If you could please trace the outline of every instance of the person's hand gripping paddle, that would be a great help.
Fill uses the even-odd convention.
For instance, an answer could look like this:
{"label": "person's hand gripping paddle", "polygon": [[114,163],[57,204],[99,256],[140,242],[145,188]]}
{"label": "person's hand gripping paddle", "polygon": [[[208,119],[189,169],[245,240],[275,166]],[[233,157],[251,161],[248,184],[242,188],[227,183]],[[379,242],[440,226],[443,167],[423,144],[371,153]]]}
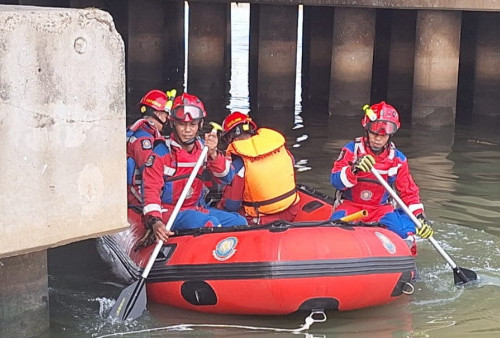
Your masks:
{"label": "person's hand gripping paddle", "polygon": [[[146,306],[147,300],[145,284],[147,278],[164,242],[160,239],[156,245],[139,280],[133,283],[122,291],[108,316],[108,320],[121,321],[131,320],[141,316]],[[185,185],[169,219],[168,220],[166,226],[167,231],[171,231],[170,230],[191,186],[205,159],[209,150],[208,146],[204,146],[200,156],[197,161]],[[222,131],[222,127],[214,122],[209,122],[212,126],[212,133],[216,133],[218,129]]]}
{"label": "person's hand gripping paddle", "polygon": [[[454,281],[455,285],[461,285],[478,279],[477,275],[474,271],[464,268],[458,267],[452,259],[433,237],[432,235],[427,238],[434,247],[437,250],[450,266],[452,268],[454,276]],[[371,169],[370,169],[372,173],[383,186],[403,210],[411,219],[419,230],[422,226],[421,221],[418,220],[416,216],[412,213],[393,189],[389,185],[376,169],[372,167]]]}

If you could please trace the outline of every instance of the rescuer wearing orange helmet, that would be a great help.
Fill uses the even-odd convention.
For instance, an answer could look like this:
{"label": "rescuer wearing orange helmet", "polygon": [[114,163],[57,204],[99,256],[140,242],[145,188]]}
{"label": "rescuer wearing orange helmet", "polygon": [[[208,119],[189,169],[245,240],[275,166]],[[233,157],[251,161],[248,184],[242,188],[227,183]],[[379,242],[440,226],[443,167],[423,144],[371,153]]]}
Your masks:
{"label": "rescuer wearing orange helmet", "polygon": [[190,190],[172,226],[172,230],[192,229],[207,226],[225,226],[246,225],[247,221],[241,215],[205,206],[202,201],[205,188],[204,179],[208,173],[217,183],[230,184],[235,172],[230,160],[221,152],[217,150],[218,138],[216,133],[206,133],[203,141],[198,135],[207,114],[201,100],[193,95],[184,93],[175,98],[169,116],[169,122],[173,131],[169,137],[155,146],[145,165],[143,176],[143,191],[144,205],[143,212],[145,216],[146,226],[153,231],[157,239],[166,241],[172,233],[167,231],[165,226],[204,147],[208,147],[208,152],[206,164],[199,172],[191,186]]}
{"label": "rescuer wearing orange helmet", "polygon": [[175,96],[175,89],[171,90],[166,93],[160,90],[153,89],[146,93],[141,99],[139,103],[139,109],[142,117],[127,129],[127,144],[126,148],[127,154],[127,198],[129,206],[133,206],[142,207],[141,185],[142,181],[142,173],[145,164],[153,148],[155,140],[162,138],[161,131],[168,119],[168,114],[172,105],[172,101]]}
{"label": "rescuer wearing orange helmet", "polygon": [[[416,233],[423,238],[432,237],[433,231],[425,216],[423,205],[420,200],[419,189],[411,175],[406,156],[399,150],[395,146],[391,139],[400,127],[399,115],[394,107],[383,101],[370,107],[367,105],[363,108],[365,112],[361,122],[366,135],[357,138],[343,147],[333,166],[330,179],[332,184],[337,190],[337,205],[331,219],[339,219],[344,216],[363,209],[368,210],[368,216],[362,219],[363,222],[377,222],[395,232],[404,239]],[[409,216],[400,209],[395,209],[390,202],[389,195],[383,186],[379,183],[371,172],[373,166],[377,169],[383,178],[387,180],[388,184],[395,187],[401,199],[421,222],[422,227],[417,229]]]}
{"label": "rescuer wearing orange helmet", "polygon": [[299,203],[300,198],[296,190],[296,185],[294,169],[294,158],[285,146],[285,138],[277,131],[266,128],[258,128],[254,121],[247,115],[240,112],[233,112],[225,118],[222,125],[223,129],[222,139],[228,145],[227,152],[231,156],[236,173],[232,183],[224,188],[222,198],[218,205],[219,207],[229,211],[237,211],[244,215],[250,223],[261,224],[277,220],[293,221],[299,210]]}

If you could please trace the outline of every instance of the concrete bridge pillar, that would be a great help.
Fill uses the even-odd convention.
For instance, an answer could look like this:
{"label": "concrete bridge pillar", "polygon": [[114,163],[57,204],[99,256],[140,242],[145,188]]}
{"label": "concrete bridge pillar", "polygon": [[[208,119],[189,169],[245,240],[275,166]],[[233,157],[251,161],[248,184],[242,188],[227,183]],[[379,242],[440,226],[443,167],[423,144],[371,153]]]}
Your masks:
{"label": "concrete bridge pillar", "polygon": [[475,65],[473,89],[473,115],[500,115],[500,56],[499,52],[500,48],[500,13],[477,13],[478,17],[477,23],[478,25]]}
{"label": "concrete bridge pillar", "polygon": [[343,8],[339,7],[335,9],[331,68],[329,111],[333,115],[362,115],[362,106],[370,101],[372,72],[375,31],[375,23],[376,9]]}
{"label": "concrete bridge pillar", "polygon": [[455,11],[448,11],[420,10],[417,14],[415,58],[412,110],[412,126],[440,127],[454,125],[455,121],[458,79],[461,23],[461,12]]}
{"label": "concrete bridge pillar", "polygon": [[0,179],[0,226],[0,337],[33,337],[48,329],[48,305],[46,249],[52,247],[125,229],[127,225],[125,154],[125,57],[123,41],[115,29],[112,17],[107,13],[97,9],[38,8],[23,6],[0,6],[0,80],[0,134],[2,173]]}
{"label": "concrete bridge pillar", "polygon": [[297,36],[298,6],[258,5],[252,5],[250,12],[250,54],[249,67],[250,105],[253,116],[259,121],[263,122],[272,115],[276,116],[282,114],[281,129],[293,125],[293,115],[295,103],[296,72]]}
{"label": "concrete bridge pillar", "polygon": [[189,29],[188,52],[188,70],[187,91],[199,97],[204,103],[210,119],[222,119],[226,114],[225,107],[230,102],[226,94],[229,90],[229,85],[231,58],[231,27],[230,4],[189,2]]}
{"label": "concrete bridge pillar", "polygon": [[41,333],[49,330],[49,308],[48,289],[47,266],[47,250],[40,251],[18,256],[3,258],[0,259],[0,337],[30,337],[37,336]]}
{"label": "concrete bridge pillar", "polygon": [[412,94],[415,48],[415,35],[416,11],[400,10],[395,10],[391,12],[390,37],[388,75],[388,84],[386,101],[396,107],[399,112],[403,122],[410,123],[411,119]]}
{"label": "concrete bridge pillar", "polygon": [[302,103],[303,109],[311,113],[315,111],[326,113],[328,109],[328,103],[330,79],[331,60],[333,29],[334,7],[326,7],[304,6],[303,13],[302,65]]}
{"label": "concrete bridge pillar", "polygon": [[[136,107],[142,96],[152,88],[164,90],[179,86],[183,83],[184,67],[183,39],[184,31],[184,5],[176,2],[157,0],[129,0],[119,7],[115,5],[111,12],[121,23],[116,26],[121,26],[127,49],[127,85],[128,91],[127,100],[128,104],[127,119],[128,124],[141,116]],[[173,54],[174,49],[177,53]]]}

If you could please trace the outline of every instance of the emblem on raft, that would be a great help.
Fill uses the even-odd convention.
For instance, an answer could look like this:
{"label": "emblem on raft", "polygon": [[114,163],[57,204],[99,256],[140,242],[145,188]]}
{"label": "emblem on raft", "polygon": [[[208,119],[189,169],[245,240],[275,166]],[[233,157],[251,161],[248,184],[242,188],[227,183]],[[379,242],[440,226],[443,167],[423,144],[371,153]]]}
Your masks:
{"label": "emblem on raft", "polygon": [[396,247],[392,241],[386,236],[383,234],[379,232],[375,232],[375,234],[381,242],[385,249],[391,254],[397,253],[396,252]]}
{"label": "emblem on raft", "polygon": [[220,261],[224,261],[228,259],[233,256],[236,251],[235,247],[236,247],[238,241],[236,237],[228,237],[218,242],[216,246],[215,250],[213,250],[213,254],[214,258]]}

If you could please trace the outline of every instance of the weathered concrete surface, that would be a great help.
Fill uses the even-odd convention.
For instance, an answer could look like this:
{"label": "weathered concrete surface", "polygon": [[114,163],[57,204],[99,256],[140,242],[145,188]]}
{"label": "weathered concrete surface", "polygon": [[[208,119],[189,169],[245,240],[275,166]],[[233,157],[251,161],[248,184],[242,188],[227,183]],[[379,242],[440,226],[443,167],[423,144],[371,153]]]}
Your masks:
{"label": "weathered concrete surface", "polygon": [[335,9],[334,20],[330,86],[329,111],[331,115],[342,116],[359,116],[361,109],[370,99],[374,46],[376,13],[375,9],[340,8]]}
{"label": "weathered concrete surface", "polygon": [[250,51],[249,70],[250,108],[258,124],[267,125],[273,125],[272,120],[279,115],[284,117],[279,122],[288,129],[293,123],[293,115],[289,113],[294,110],[295,100],[297,49],[297,31],[298,9],[295,7],[265,6],[251,6],[250,13],[250,40],[249,45]]}
{"label": "weathered concrete surface", "polygon": [[0,230],[0,257],[12,256],[59,245],[119,230],[126,226],[125,117],[125,85],[123,41],[115,29],[112,18],[108,13],[95,9],[82,10],[21,6],[0,6],[0,134],[2,173],[0,177]]}
{"label": "weathered concrete surface", "polygon": [[219,110],[228,104],[229,80],[231,72],[231,27],[230,14],[231,8],[229,4],[202,4],[198,3],[190,5],[189,10],[188,66],[187,91],[201,98],[207,111],[209,118],[222,121],[228,112]]}
{"label": "weathered concrete surface", "polygon": [[[242,2],[256,4],[291,5],[318,6],[325,6],[375,8],[398,9],[435,9],[483,11],[500,11],[500,1],[496,0],[407,0],[247,0]],[[235,0],[190,0],[190,2],[230,2]]]}
{"label": "weathered concrete surface", "polygon": [[4,258],[0,259],[0,337],[34,337],[49,329],[49,305],[47,267],[47,250],[35,252],[24,255]]}
{"label": "weathered concrete surface", "polygon": [[461,18],[462,13],[451,11],[429,11],[425,10],[417,13],[416,39],[412,107],[412,126],[422,126],[436,128],[455,125],[460,46]]}
{"label": "weathered concrete surface", "polygon": [[476,40],[475,67],[474,71],[473,92],[473,115],[477,114],[499,116],[500,112],[498,108],[500,104],[500,76],[500,36],[498,33],[500,30],[500,15],[497,13],[477,13],[477,20],[478,28]]}

